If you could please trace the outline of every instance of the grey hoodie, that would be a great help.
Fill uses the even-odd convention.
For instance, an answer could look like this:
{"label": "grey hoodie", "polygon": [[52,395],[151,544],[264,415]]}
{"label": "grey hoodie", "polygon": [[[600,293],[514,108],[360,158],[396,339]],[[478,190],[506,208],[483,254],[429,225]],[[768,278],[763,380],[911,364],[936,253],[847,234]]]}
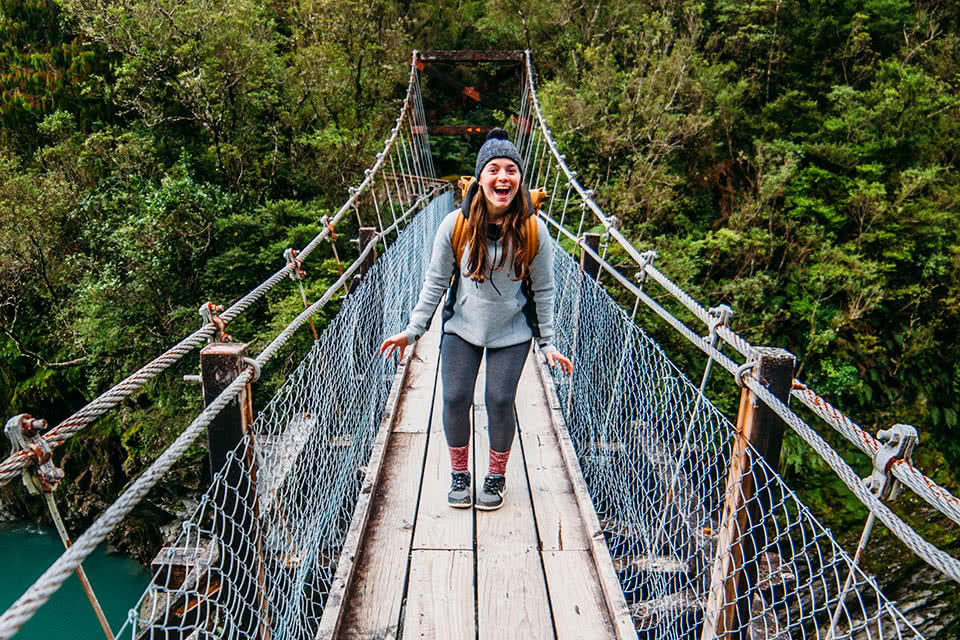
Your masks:
{"label": "grey hoodie", "polygon": [[[455,298],[445,306],[443,332],[456,334],[473,345],[495,348],[517,345],[534,337],[543,353],[557,351],[552,344],[554,303],[553,241],[543,220],[538,220],[539,248],[529,268],[532,301],[528,300],[523,282],[515,280],[512,255],[508,255],[503,267],[496,268],[504,250],[502,240],[488,238],[486,276],[483,282],[472,281],[466,271],[470,243],[465,244],[459,268],[461,272]],[[459,209],[446,216],[439,226],[434,242],[431,260],[419,298],[404,333],[411,344],[424,333],[443,294],[449,289],[455,259],[451,238]]]}

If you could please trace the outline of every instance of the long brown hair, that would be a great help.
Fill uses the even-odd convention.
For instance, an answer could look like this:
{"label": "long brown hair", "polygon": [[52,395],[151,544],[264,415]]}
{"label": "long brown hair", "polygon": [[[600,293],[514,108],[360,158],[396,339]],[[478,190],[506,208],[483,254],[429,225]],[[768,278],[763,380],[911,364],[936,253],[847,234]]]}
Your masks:
{"label": "long brown hair", "polygon": [[[503,268],[507,254],[512,248],[515,279],[520,280],[527,278],[530,264],[534,256],[527,256],[526,229],[525,219],[533,213],[523,192],[524,187],[520,186],[511,204],[501,218],[501,238],[504,248],[499,261],[495,268]],[[478,185],[470,205],[470,214],[466,221],[466,237],[469,247],[467,262],[467,271],[470,278],[480,282],[484,281],[487,256],[487,234],[488,214],[486,198]]]}

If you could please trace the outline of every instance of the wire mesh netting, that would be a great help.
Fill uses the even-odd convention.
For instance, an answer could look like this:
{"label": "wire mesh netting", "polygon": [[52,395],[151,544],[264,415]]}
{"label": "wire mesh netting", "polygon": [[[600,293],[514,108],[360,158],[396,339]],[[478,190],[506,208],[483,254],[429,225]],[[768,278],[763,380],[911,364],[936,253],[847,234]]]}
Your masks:
{"label": "wire mesh netting", "polygon": [[[573,376],[556,376],[558,398],[621,585],[641,638],[743,637],[762,638],[827,638],[837,610],[834,638],[874,638],[921,637],[895,606],[885,598],[872,578],[855,569],[851,586],[843,587],[853,561],[760,456],[736,437],[735,428],[680,371],[595,281],[584,275],[572,258],[558,248],[556,261],[557,299],[557,346],[578,362]],[[732,455],[742,456],[740,467],[750,470],[742,480],[727,484]]]}
{"label": "wire mesh netting", "polygon": [[255,421],[252,430],[231,454],[173,547],[166,548],[150,584],[119,636],[136,638],[259,638],[266,629],[272,639],[313,639],[320,620],[396,370],[395,362],[381,358],[378,348],[384,336],[401,331],[416,301],[438,223],[454,207],[451,193],[436,197],[404,230],[342,303],[342,309]]}

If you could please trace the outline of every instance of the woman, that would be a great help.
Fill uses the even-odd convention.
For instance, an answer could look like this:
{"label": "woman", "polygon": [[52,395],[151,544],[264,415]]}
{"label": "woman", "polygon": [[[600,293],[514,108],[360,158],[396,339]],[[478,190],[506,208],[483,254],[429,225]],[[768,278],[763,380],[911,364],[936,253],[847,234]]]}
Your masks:
{"label": "woman", "polygon": [[[487,359],[485,399],[489,422],[490,449],[488,473],[475,501],[477,509],[494,510],[502,506],[506,486],[505,472],[516,428],[513,409],[518,382],[533,337],[551,366],[570,372],[572,363],[552,345],[554,292],[552,241],[543,220],[536,220],[537,242],[530,242],[528,218],[534,214],[528,192],[521,185],[521,156],[504,129],[491,130],[477,156],[474,181],[466,195],[460,210],[452,212],[440,223],[422,290],[405,331],[385,339],[380,351],[388,358],[397,348],[402,359],[405,348],[424,333],[443,292],[450,290],[444,309],[441,345],[441,371],[443,386],[443,426],[449,449],[452,472],[448,502],[451,507],[467,508],[473,505],[469,467],[470,414],[476,378],[484,351]],[[453,239],[455,228],[466,238],[456,248]]]}

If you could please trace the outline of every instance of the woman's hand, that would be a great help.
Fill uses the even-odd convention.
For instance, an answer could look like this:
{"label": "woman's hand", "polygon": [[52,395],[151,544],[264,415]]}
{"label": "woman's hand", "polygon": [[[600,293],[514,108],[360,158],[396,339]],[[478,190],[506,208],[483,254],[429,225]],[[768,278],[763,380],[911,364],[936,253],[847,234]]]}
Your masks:
{"label": "woman's hand", "polygon": [[559,365],[562,371],[566,373],[571,373],[573,368],[572,361],[557,351],[552,351],[545,354],[546,361],[551,367],[555,368]]}
{"label": "woman's hand", "polygon": [[405,350],[408,345],[408,340],[405,334],[401,333],[387,338],[380,347],[380,353],[384,355],[385,358],[389,358],[393,353],[395,349],[399,349],[399,359],[402,360]]}

